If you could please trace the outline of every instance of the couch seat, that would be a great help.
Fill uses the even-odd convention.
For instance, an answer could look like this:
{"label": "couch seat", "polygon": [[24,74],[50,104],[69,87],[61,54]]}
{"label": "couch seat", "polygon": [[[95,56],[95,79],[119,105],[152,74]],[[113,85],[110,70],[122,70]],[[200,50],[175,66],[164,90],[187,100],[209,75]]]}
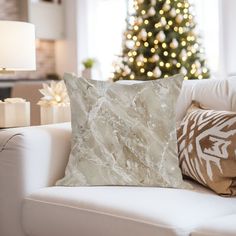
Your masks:
{"label": "couch seat", "polygon": [[194,231],[195,232],[190,235],[192,236],[210,236],[214,235],[215,236],[235,236],[236,234],[236,214],[232,214],[234,215],[229,215],[217,218],[218,219],[214,219],[207,222],[203,225]]}
{"label": "couch seat", "polygon": [[236,198],[225,198],[218,196],[202,187],[195,185],[195,190],[188,190],[164,188],[136,187],[51,187],[42,189],[29,196],[24,202],[23,211],[23,226],[28,236],[90,236],[94,235],[99,236],[155,236],[159,235],[170,236],[175,235],[182,236],[189,235],[194,229],[199,228],[205,223],[209,221],[225,215],[236,214]]}

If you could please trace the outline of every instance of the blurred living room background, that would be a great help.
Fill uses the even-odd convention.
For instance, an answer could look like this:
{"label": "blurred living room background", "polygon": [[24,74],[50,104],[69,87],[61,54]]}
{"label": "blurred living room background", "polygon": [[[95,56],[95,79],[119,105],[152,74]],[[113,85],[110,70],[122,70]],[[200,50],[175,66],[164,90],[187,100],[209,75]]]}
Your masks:
{"label": "blurred living room background", "polygon": [[[127,15],[131,14],[133,10],[133,0],[0,0],[0,20],[21,21],[26,21],[35,24],[36,28],[36,52],[37,70],[33,72],[17,72],[14,74],[6,74],[0,75],[0,100],[12,96],[18,96],[38,102],[40,94],[36,92],[43,82],[53,80],[62,79],[64,72],[73,72],[80,75],[84,68],[83,61],[92,57],[95,61],[93,79],[105,80],[109,79],[113,70],[113,65],[120,53],[121,55],[123,34],[126,28],[126,21]],[[206,52],[206,57],[211,73],[211,78],[223,79],[236,74],[236,62],[235,57],[236,53],[236,34],[234,30],[236,5],[236,0],[189,0],[194,7],[193,12],[195,16],[198,31],[201,36],[202,44]]]}

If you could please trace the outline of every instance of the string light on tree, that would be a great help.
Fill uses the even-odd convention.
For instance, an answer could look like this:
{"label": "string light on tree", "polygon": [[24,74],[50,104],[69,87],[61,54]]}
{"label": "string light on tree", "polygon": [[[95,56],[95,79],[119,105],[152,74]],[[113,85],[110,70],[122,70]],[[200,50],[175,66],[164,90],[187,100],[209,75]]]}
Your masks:
{"label": "string light on tree", "polygon": [[192,14],[193,6],[186,0],[134,0],[134,10],[127,20],[127,29],[124,35],[123,51],[120,57],[120,67],[114,66],[113,80],[127,79],[146,80],[157,79],[180,73],[184,74],[186,79],[202,79],[209,78],[210,72],[204,59],[204,52],[196,32],[196,23]]}

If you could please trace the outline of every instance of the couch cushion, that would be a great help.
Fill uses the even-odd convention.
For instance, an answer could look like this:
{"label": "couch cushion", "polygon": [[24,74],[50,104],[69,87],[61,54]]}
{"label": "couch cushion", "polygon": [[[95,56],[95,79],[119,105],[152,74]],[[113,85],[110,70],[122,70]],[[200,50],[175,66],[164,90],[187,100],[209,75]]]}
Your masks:
{"label": "couch cushion", "polygon": [[234,215],[230,215],[221,217],[208,221],[203,225],[194,231],[191,235],[192,236],[235,236],[236,234],[236,214],[232,214]]}
{"label": "couch cushion", "polygon": [[199,103],[193,102],[186,115],[181,123],[177,133],[178,133],[178,141],[180,165],[183,174],[210,188],[220,195],[227,195],[236,196],[236,161],[235,157],[236,141],[236,112],[210,110],[202,107]]}
{"label": "couch cushion", "polygon": [[69,236],[88,235],[116,236],[120,235],[139,236],[143,235],[150,236],[163,235],[168,236],[177,235],[182,236],[189,235],[192,229],[198,227],[202,224],[210,219],[224,215],[236,213],[236,198],[223,198],[216,195],[202,187],[198,186],[196,190],[187,190],[164,188],[136,187],[52,187],[43,189],[29,196],[25,201],[23,209],[23,224],[27,235],[54,236],[52,235],[62,236],[66,235]]}
{"label": "couch cushion", "polygon": [[57,182],[57,185],[70,186],[98,186],[103,185],[146,186],[155,186],[183,188],[187,187],[183,182],[182,175],[178,163],[175,112],[175,105],[182,86],[183,77],[180,75],[167,79],[143,82],[132,86],[101,81],[89,80],[66,73],[64,77],[71,103],[72,121],[72,148],[68,164],[65,173],[65,177],[61,180]]}
{"label": "couch cushion", "polygon": [[229,95],[229,89],[228,80],[211,79],[207,80],[195,80],[191,81],[191,80],[184,81],[180,95],[177,104],[177,121],[181,121],[185,114],[189,106],[191,105],[192,101],[196,101],[203,105],[203,106],[208,107],[215,110],[222,110],[231,111],[232,95]]}

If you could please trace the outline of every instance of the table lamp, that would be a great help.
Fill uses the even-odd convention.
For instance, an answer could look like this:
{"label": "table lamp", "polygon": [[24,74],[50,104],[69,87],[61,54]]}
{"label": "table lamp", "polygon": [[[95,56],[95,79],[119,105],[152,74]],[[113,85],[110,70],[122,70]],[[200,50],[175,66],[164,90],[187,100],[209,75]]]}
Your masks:
{"label": "table lamp", "polygon": [[0,21],[0,73],[11,73],[15,71],[32,71],[36,69],[35,50],[35,28],[33,24],[28,23],[24,22],[10,21]]}
{"label": "table lamp", "polygon": [[[12,73],[16,71],[32,71],[36,69],[35,48],[35,28],[32,24],[23,22],[11,21],[0,21],[0,75],[5,74]],[[30,103],[20,98],[10,98],[0,102],[0,128],[4,128],[26,126],[30,126]]]}

